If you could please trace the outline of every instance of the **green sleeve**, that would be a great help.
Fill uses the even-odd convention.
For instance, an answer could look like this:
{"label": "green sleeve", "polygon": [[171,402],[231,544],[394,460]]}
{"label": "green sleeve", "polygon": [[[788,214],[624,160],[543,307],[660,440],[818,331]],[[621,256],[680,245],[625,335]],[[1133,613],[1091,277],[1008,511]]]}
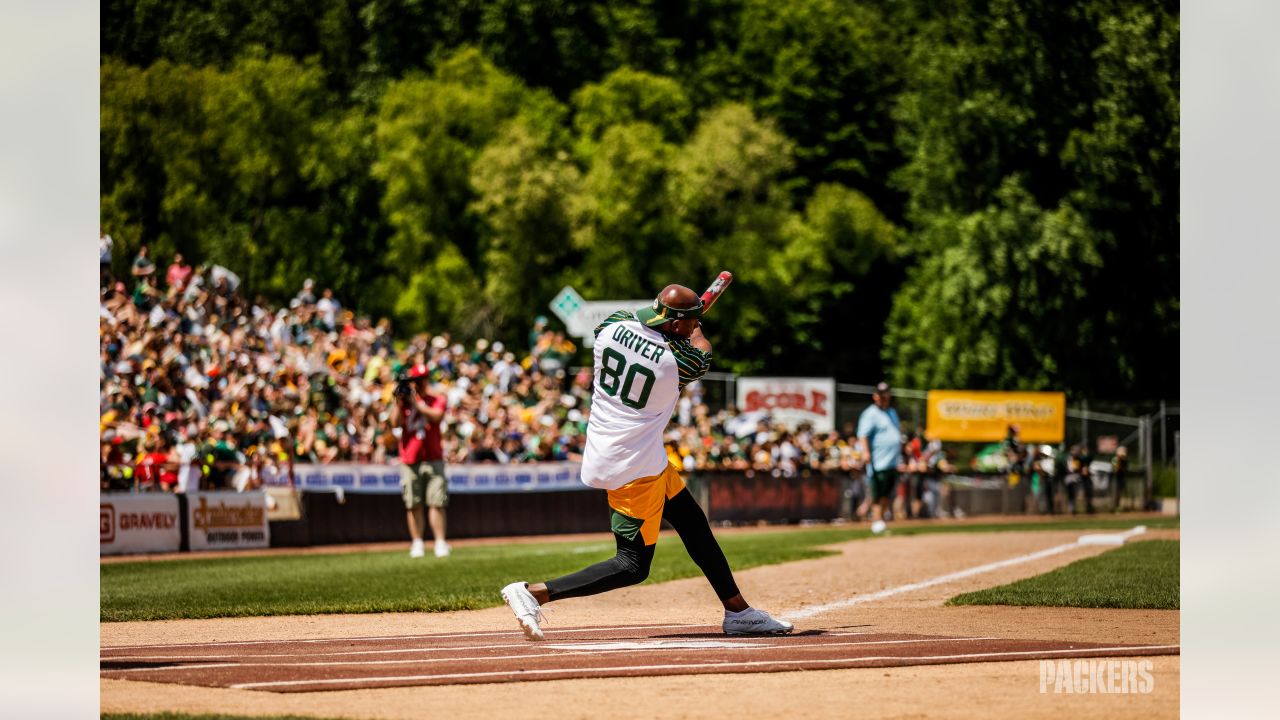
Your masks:
{"label": "green sleeve", "polygon": [[610,315],[595,328],[593,335],[597,338],[601,331],[607,326],[618,322],[637,319],[632,311],[619,310]]}
{"label": "green sleeve", "polygon": [[702,378],[710,368],[712,358],[712,354],[698,349],[690,341],[679,339],[668,340],[668,344],[676,361],[679,374],[679,387],[682,391],[688,384]]}

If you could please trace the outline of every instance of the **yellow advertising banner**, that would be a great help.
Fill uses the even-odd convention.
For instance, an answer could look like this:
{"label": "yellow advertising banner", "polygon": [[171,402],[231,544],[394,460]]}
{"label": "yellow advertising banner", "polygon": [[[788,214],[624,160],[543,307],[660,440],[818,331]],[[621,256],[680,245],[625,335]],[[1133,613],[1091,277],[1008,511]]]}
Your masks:
{"label": "yellow advertising banner", "polygon": [[1005,438],[1010,425],[1019,426],[1019,440],[1024,442],[1057,443],[1063,441],[1065,428],[1065,394],[1061,392],[1005,392],[950,390],[929,390],[927,402],[927,431],[929,436],[945,441],[999,441]]}

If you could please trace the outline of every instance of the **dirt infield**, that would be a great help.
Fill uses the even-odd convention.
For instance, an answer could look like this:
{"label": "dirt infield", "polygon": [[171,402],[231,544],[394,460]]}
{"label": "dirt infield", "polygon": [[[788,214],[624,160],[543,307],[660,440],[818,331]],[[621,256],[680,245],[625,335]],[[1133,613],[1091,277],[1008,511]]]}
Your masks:
{"label": "dirt infield", "polygon": [[557,679],[772,672],[1041,659],[1163,655],[1178,653],[1177,645],[1099,644],[973,637],[950,637],[859,631],[806,631],[788,637],[725,637],[716,626],[656,626],[615,628],[568,628],[549,631],[546,642],[534,643],[515,638],[511,632],[466,633],[318,641],[223,643],[113,648],[102,653],[102,677],[280,692],[296,692],[423,685],[475,684]]}
{"label": "dirt infield", "polygon": [[[1075,540],[1081,533],[1052,531],[895,537],[839,544],[840,555],[739,572],[739,584],[751,602],[781,614],[829,607],[797,622],[796,636],[762,639],[727,638],[718,632],[719,611],[706,581],[700,577],[552,604],[547,644],[525,643],[505,606],[472,612],[277,617],[102,624],[102,709],[137,713],[170,710],[387,719],[433,717],[491,717],[548,713],[560,718],[599,717],[599,698],[627,696],[631,713],[659,717],[848,717],[852,712],[865,717],[1045,717],[1144,718],[1177,716],[1179,656],[1153,655],[1155,691],[1147,695],[1041,695],[1037,658],[1048,652],[1077,651],[1062,657],[1129,657],[1136,654],[1177,652],[1178,611],[1099,610],[1060,608],[947,607],[942,602],[954,594],[1032,576],[1107,549],[1088,545],[1043,557],[1035,554]],[[840,604],[988,563],[1023,557],[1032,560],[850,606]],[[512,682],[514,669],[553,671],[595,667],[595,674],[541,674],[538,682]],[[247,687],[247,683],[329,680],[356,679],[359,683]],[[942,659],[938,657],[1031,651],[1032,655]],[[495,671],[494,679],[440,677]],[[296,662],[340,662],[300,668],[278,666]],[[1145,537],[1178,537],[1177,531],[1155,531]],[[369,677],[412,678],[364,684]],[[351,658],[377,662],[381,665],[351,665]],[[305,657],[262,657],[304,652]],[[763,663],[739,667],[713,663]],[[769,671],[744,675],[745,668]]]}

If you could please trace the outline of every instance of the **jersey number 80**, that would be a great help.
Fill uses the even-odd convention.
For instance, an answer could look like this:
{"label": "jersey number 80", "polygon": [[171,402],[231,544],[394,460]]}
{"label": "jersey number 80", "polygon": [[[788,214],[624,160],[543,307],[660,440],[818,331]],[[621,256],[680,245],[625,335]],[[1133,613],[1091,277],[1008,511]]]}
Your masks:
{"label": "jersey number 80", "polygon": [[[652,370],[640,364],[627,365],[625,357],[614,348],[607,348],[602,353],[602,366],[598,383],[603,391],[612,396],[618,396],[623,404],[633,408],[642,408],[646,405],[656,378]],[[637,397],[632,398],[636,376],[643,376],[643,381]]]}

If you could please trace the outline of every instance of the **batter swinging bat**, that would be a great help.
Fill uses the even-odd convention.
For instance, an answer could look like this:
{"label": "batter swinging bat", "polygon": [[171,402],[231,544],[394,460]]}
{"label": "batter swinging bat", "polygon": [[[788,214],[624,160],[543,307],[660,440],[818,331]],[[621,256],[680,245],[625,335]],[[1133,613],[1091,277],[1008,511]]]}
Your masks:
{"label": "batter swinging bat", "polygon": [[701,300],[703,304],[703,314],[709,311],[718,298],[723,294],[733,279],[733,275],[728,271],[722,271],[715,280],[701,296]]}

